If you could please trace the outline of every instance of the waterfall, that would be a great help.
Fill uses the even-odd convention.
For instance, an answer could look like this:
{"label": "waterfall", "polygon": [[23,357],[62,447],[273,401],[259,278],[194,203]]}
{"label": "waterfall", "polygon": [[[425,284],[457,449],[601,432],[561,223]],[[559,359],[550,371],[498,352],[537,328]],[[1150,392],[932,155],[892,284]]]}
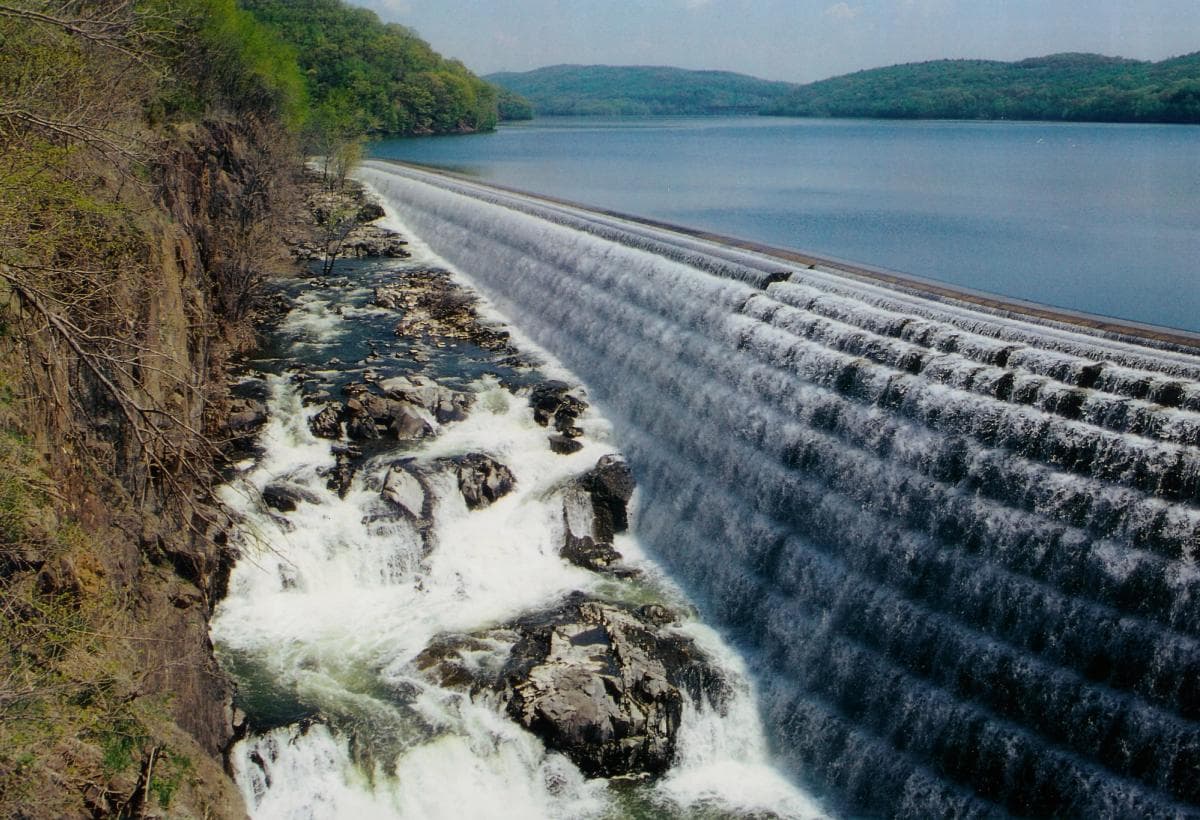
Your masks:
{"label": "waterfall", "polygon": [[[400,332],[418,311],[391,307],[381,293],[408,294],[405,274],[445,273],[445,262],[410,234],[412,259],[345,263],[338,274],[277,283],[282,315],[238,388],[257,395],[270,417],[222,494],[239,525],[230,536],[241,553],[211,624],[217,655],[236,681],[246,735],[231,749],[229,762],[251,815],[257,819],[428,818],[761,818],[809,820],[826,816],[816,801],[780,772],[770,756],[757,691],[740,656],[694,613],[694,607],[631,533],[612,533],[624,574],[592,572],[562,556],[568,512],[593,521],[593,506],[580,510],[578,479],[623,445],[603,415],[584,405],[573,452],[553,452],[530,407],[529,388],[551,378],[584,385],[516,327],[501,331],[516,344],[494,352],[475,345],[462,335]],[[418,656],[445,635],[476,636],[462,658],[480,667],[503,664],[516,637],[494,637],[518,618],[557,606],[577,592],[635,607],[653,606],[669,616],[662,632],[683,639],[711,663],[720,697],[684,702],[670,767],[659,778],[587,778],[571,759],[510,718],[496,692],[426,675]],[[437,431],[418,441],[385,436],[371,439],[344,434],[320,438],[313,422],[368,386],[407,382],[409,377],[468,401],[459,417],[431,417]],[[444,465],[467,454],[486,454],[511,471],[515,486],[486,507],[471,509],[458,477]],[[399,466],[411,477],[408,514],[387,493],[388,476]],[[471,297],[449,273],[435,290],[459,307]],[[483,304],[487,328],[500,337],[502,314]]]}
{"label": "waterfall", "polygon": [[1200,358],[1183,348],[978,307],[737,248],[627,220],[391,164],[370,161],[360,174],[434,250],[468,276],[515,324],[587,383],[634,468],[640,486],[639,539],[747,654],[774,752],[804,784],[847,812],[909,816],[1176,816],[1200,811]]}

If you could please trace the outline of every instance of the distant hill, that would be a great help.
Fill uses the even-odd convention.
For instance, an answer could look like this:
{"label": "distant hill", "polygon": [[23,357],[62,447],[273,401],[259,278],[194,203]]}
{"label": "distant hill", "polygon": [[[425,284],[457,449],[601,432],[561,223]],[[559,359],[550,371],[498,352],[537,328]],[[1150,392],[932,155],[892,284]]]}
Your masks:
{"label": "distant hill", "polygon": [[754,114],[775,103],[796,86],[788,83],[768,81],[731,72],[686,70],[677,68],[558,65],[521,73],[506,72],[489,75],[484,79],[530,100],[537,115],[631,115]]}
{"label": "distant hill", "polygon": [[977,60],[946,60],[902,65],[858,72],[794,88],[789,94],[763,107],[766,114],[817,117],[863,117],[917,119],[1003,119],[1132,122],[1200,123],[1200,52],[1155,63],[1089,54],[1061,54],[1009,63]]}

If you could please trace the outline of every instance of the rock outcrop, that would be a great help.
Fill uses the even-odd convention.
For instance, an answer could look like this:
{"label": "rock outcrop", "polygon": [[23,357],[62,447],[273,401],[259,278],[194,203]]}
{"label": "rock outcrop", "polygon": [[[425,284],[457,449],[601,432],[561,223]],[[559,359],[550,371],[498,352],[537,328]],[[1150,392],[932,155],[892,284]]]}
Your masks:
{"label": "rock outcrop", "polygon": [[612,541],[614,534],[625,532],[629,527],[627,507],[635,488],[635,482],[631,471],[626,461],[618,455],[606,455],[600,459],[595,467],[579,479],[578,483],[588,494],[591,499],[594,519],[593,536],[599,540]]}
{"label": "rock outcrop", "polygon": [[382,497],[415,521],[423,521],[429,517],[431,501],[428,489],[420,477],[410,470],[407,462],[398,462],[390,467],[385,477],[381,493]]}
{"label": "rock outcrop", "polygon": [[415,665],[443,685],[476,691],[491,690],[501,698],[507,715],[543,739],[547,747],[566,754],[587,777],[652,776],[663,774],[673,761],[685,697],[721,709],[727,696],[725,679],[691,640],[668,629],[675,616],[658,604],[635,608],[574,593],[558,608],[526,616],[508,625],[477,635],[441,636],[416,658]]}
{"label": "rock outcrop", "polygon": [[322,188],[310,191],[306,198],[307,211],[311,214],[313,225],[306,231],[284,233],[284,238],[294,261],[301,263],[325,259],[329,256],[360,259],[377,258],[407,258],[411,255],[407,248],[408,242],[395,231],[371,223],[385,216],[384,208],[369,196],[362,186],[353,181],[347,181],[343,190],[332,191]]}
{"label": "rock outcrop", "polygon": [[342,428],[341,424],[342,414],[338,407],[330,405],[325,407],[309,420],[309,427],[314,436],[327,439],[336,440],[342,436]]}
{"label": "rock outcrop", "polygon": [[281,481],[272,483],[264,488],[262,492],[262,499],[267,506],[280,512],[290,512],[295,510],[300,503],[320,504],[318,497],[310,491],[297,485]]}
{"label": "rock outcrop", "polygon": [[559,554],[574,565],[595,571],[615,571],[622,557],[613,544],[614,536],[628,529],[627,506],[635,486],[632,474],[626,462],[618,456],[610,455],[601,458],[593,468],[575,480],[563,492],[564,541]]}
{"label": "rock outcrop", "polygon": [[572,439],[580,437],[584,433],[576,424],[577,419],[588,407],[587,402],[571,394],[571,386],[562,381],[552,380],[537,385],[531,390],[529,402],[533,410],[534,420],[542,426],[549,426],[552,421],[554,427],[563,438]]}
{"label": "rock outcrop", "polygon": [[402,312],[402,317],[393,330],[396,335],[403,338],[465,341],[485,350],[519,359],[519,354],[512,345],[507,331],[484,323],[479,314],[478,297],[457,284],[448,271],[436,269],[410,269],[396,272],[396,282],[376,288],[373,301],[376,306]]}
{"label": "rock outcrop", "polygon": [[508,494],[514,488],[516,481],[510,469],[489,456],[477,453],[473,453],[449,459],[456,471],[459,490],[462,494],[468,508],[474,510],[489,506],[500,498]]}

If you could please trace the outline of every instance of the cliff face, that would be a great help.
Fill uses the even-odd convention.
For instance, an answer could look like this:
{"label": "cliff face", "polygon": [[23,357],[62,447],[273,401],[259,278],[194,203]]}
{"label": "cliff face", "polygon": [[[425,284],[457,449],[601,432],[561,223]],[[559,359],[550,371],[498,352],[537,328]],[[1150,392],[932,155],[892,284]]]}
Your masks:
{"label": "cliff face", "polygon": [[228,562],[221,513],[208,499],[221,463],[227,359],[250,341],[255,283],[270,252],[274,209],[288,198],[292,160],[268,125],[245,121],[205,123],[175,135],[149,183],[106,182],[100,187],[133,216],[129,267],[110,269],[71,298],[5,268],[0,368],[3,384],[0,507],[0,602],[7,655],[0,655],[0,815],[39,817],[134,815],[164,811],[172,816],[239,816],[245,812],[219,761],[233,734],[230,686],[213,658],[206,622],[222,591]]}

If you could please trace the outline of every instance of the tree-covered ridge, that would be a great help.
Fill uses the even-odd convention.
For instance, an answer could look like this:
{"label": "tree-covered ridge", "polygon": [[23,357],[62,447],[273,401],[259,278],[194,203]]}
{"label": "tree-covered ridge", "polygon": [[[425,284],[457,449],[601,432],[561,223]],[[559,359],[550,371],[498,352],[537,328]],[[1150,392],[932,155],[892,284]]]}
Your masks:
{"label": "tree-covered ridge", "polygon": [[978,60],[940,60],[863,71],[802,86],[766,108],[767,114],[814,117],[862,117],[916,119],[992,119],[1126,122],[1200,123],[1200,52],[1155,63],[1089,54],[1060,54],[1008,63]]}
{"label": "tree-covered ridge", "polygon": [[512,121],[531,120],[535,116],[532,104],[529,100],[505,88],[497,86],[498,96],[498,112],[500,121]]}
{"label": "tree-covered ridge", "polygon": [[462,63],[442,57],[412,31],[398,24],[385,24],[371,11],[350,6],[340,0],[242,0],[241,5],[292,47],[307,82],[307,89],[318,123],[337,123],[349,132],[382,135],[461,133],[493,129],[497,121],[497,90],[471,73]]}
{"label": "tree-covered ridge", "polygon": [[521,73],[496,73],[484,78],[503,88],[527,98],[538,115],[675,115],[755,113],[772,104],[796,86],[788,83],[768,81],[736,73],[716,71],[696,71],[667,67],[558,65]]}

